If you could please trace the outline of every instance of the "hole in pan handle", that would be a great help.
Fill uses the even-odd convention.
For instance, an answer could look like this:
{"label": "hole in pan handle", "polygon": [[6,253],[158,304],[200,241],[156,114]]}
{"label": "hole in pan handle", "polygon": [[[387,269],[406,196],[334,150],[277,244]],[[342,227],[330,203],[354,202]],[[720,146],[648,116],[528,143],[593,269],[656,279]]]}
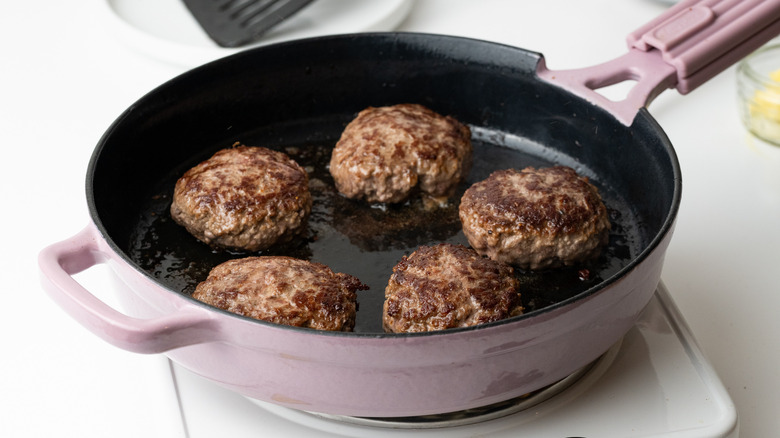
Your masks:
{"label": "hole in pan handle", "polygon": [[219,330],[214,330],[215,322],[207,310],[193,305],[185,306],[173,314],[149,319],[141,319],[128,316],[108,305],[86,289],[74,279],[73,275],[86,269],[108,261],[113,257],[110,250],[101,247],[99,233],[94,226],[90,225],[73,237],[45,248],[39,254],[39,266],[43,288],[68,314],[93,333],[111,344],[132,352],[141,353],[160,353],[184,346],[213,341]]}
{"label": "hole in pan handle", "polygon": [[[542,59],[537,70],[539,77],[607,109],[626,125],[630,125],[639,109],[646,106],[665,89],[675,87],[682,94],[688,93],[761,46],[780,33],[780,0],[683,0],[626,37],[629,50],[625,55],[601,64],[580,69],[554,71],[547,69]],[[595,90],[629,80],[637,81],[623,100],[611,101]]]}

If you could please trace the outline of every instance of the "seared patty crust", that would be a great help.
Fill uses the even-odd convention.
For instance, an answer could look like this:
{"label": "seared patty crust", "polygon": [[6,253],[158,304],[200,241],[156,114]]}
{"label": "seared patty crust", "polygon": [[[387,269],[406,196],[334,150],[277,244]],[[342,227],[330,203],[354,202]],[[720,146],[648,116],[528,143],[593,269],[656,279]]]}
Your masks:
{"label": "seared patty crust", "polygon": [[478,252],[495,260],[511,264],[524,269],[541,269],[574,264],[596,257],[608,240],[610,225],[607,210],[596,188],[584,177],[580,176],[572,169],[564,165],[545,168],[506,169],[494,172],[486,179],[471,186],[462,197],[459,212],[464,232],[471,246]]}
{"label": "seared patty crust", "polygon": [[206,279],[196,287],[193,297],[210,305],[244,316],[279,324],[331,331],[352,331],[355,324],[357,305],[356,291],[368,289],[356,277],[342,273],[335,273],[328,267],[322,264],[283,256],[261,256],[230,260],[214,267]]}
{"label": "seared patty crust", "polygon": [[190,169],[176,182],[170,211],[172,218],[198,239],[215,247],[248,251],[258,251],[291,239],[305,228],[313,204],[308,185],[308,176],[304,169],[284,153],[261,147],[237,146],[219,151],[210,158]]}
{"label": "seared patty crust", "polygon": [[518,289],[518,281],[513,275],[513,268],[505,264],[491,260],[462,245],[443,243],[433,246],[422,246],[408,256],[404,257],[393,269],[393,273],[385,290],[385,301],[383,309],[383,326],[386,332],[423,332],[470,326],[496,321],[521,314],[523,310]]}
{"label": "seared patty crust", "polygon": [[360,112],[354,120],[347,125],[333,151],[330,163],[330,170],[338,191],[348,198],[361,199],[370,202],[397,203],[405,200],[413,191],[418,190],[435,198],[442,198],[449,195],[470,170],[472,157],[471,133],[469,128],[451,117],[438,114],[422,105],[414,104],[400,104],[386,107],[370,107]]}

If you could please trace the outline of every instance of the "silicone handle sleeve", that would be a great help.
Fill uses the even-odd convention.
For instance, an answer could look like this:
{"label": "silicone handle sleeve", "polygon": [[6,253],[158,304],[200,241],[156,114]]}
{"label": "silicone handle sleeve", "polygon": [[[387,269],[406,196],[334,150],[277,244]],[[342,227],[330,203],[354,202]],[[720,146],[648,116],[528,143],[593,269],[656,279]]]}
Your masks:
{"label": "silicone handle sleeve", "polygon": [[644,51],[659,50],[664,61],[674,67],[677,72],[677,90],[684,94],[694,89],[727,67],[756,49],[780,33],[780,0],[686,0],[677,4],[627,37],[629,47]]}
{"label": "silicone handle sleeve", "polygon": [[[630,125],[639,109],[647,105],[664,90],[675,87],[681,94],[686,94],[761,46],[780,33],[780,0],[684,0],[627,36],[629,52],[621,57],[595,66],[579,69],[550,71],[542,61],[537,69],[539,77],[607,109],[624,124]],[[594,91],[599,88],[623,82],[627,80],[637,81],[624,100],[615,102]]]}
{"label": "silicone handle sleeve", "polygon": [[87,290],[72,277],[76,273],[112,259],[112,253],[101,245],[102,238],[93,226],[88,226],[83,231],[71,238],[45,248],[39,255],[39,265],[42,287],[65,311],[90,331],[108,342],[123,349],[139,353],[161,353],[178,347],[211,341],[218,332],[207,309],[192,305],[184,305],[173,314],[150,319],[139,319],[128,316],[109,306]]}

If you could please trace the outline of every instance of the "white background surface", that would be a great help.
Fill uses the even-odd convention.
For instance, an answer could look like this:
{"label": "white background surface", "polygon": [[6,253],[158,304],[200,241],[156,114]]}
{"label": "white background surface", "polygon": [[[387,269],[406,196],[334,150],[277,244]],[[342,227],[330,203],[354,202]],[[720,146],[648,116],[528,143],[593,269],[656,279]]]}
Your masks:
{"label": "white background surface", "polygon": [[[71,237],[89,222],[84,193],[86,167],[95,144],[112,121],[144,93],[186,69],[159,61],[118,41],[102,0],[71,2],[49,1],[6,3],[0,16],[1,67],[0,96],[2,167],[0,173],[1,225],[4,239],[0,259],[3,301],[0,337],[6,352],[0,362],[0,436],[159,437],[182,436],[181,426],[161,357],[132,354],[108,345],[75,323],[44,294],[38,283],[37,254],[46,245]],[[683,168],[684,194],[675,235],[667,254],[663,278],[698,340],[735,401],[740,417],[741,437],[775,437],[780,429],[780,337],[778,265],[780,261],[780,151],[751,142],[737,117],[734,70],[730,69],[686,97],[668,90],[650,108],[675,145]],[[461,35],[511,44],[544,53],[550,68],[582,67],[610,59],[625,52],[624,36],[662,11],[665,5],[647,0],[445,1],[418,1],[400,29]],[[93,289],[105,296],[105,285],[99,280]]]}

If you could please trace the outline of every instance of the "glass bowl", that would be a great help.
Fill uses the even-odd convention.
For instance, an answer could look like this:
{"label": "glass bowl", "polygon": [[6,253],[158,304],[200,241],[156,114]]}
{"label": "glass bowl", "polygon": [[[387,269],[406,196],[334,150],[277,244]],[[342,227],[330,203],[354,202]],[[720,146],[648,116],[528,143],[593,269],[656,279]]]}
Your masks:
{"label": "glass bowl", "polygon": [[743,123],[750,132],[757,137],[776,146],[780,146],[780,40],[775,40],[750,55],[740,62],[737,68],[737,88],[739,100],[740,113]]}

